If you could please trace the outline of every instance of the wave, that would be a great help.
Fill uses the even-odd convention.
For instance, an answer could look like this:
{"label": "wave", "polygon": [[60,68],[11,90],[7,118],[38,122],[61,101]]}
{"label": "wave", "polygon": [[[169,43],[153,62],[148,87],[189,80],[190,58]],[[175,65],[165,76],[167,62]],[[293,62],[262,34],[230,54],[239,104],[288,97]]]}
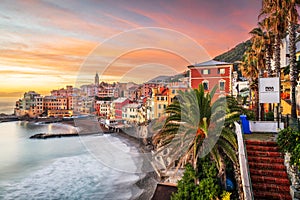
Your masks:
{"label": "wave", "polygon": [[57,159],[52,163],[42,169],[33,172],[20,179],[3,182],[0,185],[0,198],[3,199],[117,199],[130,199],[142,193],[142,190],[135,186],[135,183],[140,179],[139,176],[132,173],[126,173],[117,171],[103,165],[88,154],[84,155],[67,157]]}

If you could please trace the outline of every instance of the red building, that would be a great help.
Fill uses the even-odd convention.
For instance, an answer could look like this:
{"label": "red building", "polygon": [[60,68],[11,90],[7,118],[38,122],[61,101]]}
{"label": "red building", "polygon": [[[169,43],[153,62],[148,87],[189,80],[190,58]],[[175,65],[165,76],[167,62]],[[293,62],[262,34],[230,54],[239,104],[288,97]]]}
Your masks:
{"label": "red building", "polygon": [[200,63],[193,65],[188,66],[188,67],[190,71],[190,87],[193,88],[198,88],[198,85],[202,83],[204,85],[204,89],[208,91],[211,90],[216,84],[218,87],[216,94],[217,96],[222,95],[227,95],[231,93],[232,85],[232,80],[231,76],[232,74],[233,64],[229,63],[212,60],[211,60],[201,63]]}
{"label": "red building", "polygon": [[130,101],[128,98],[121,97],[117,99],[112,102],[112,118],[117,119],[122,119],[122,107],[123,107],[131,102]]}

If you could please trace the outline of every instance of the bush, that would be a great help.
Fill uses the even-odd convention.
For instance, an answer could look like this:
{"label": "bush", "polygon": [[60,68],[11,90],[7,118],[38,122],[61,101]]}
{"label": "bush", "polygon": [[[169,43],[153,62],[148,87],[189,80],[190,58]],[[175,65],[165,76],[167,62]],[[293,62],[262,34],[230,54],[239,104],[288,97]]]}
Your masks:
{"label": "bush", "polygon": [[[186,165],[184,175],[178,183],[178,189],[177,193],[173,193],[171,199],[174,200],[212,200],[217,199],[221,196],[222,190],[221,192],[221,187],[218,183],[219,181],[217,177],[217,169],[214,162],[211,162],[207,156],[199,161],[198,175],[190,164]],[[194,183],[199,180],[199,185]]]}
{"label": "bush", "polygon": [[270,111],[266,113],[266,121],[274,121],[274,112]]}
{"label": "bush", "polygon": [[291,164],[300,167],[300,132],[293,130],[295,129],[289,128],[287,128],[280,131],[277,139],[277,143],[281,151],[290,153],[291,155],[290,165]]}

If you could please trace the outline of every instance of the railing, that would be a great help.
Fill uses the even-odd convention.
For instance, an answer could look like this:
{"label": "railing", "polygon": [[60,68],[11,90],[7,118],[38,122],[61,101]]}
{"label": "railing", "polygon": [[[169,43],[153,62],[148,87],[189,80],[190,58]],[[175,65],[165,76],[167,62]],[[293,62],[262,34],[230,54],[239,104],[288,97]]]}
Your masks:
{"label": "railing", "polygon": [[238,156],[240,167],[241,178],[243,187],[244,199],[247,200],[254,200],[253,195],[250,177],[248,162],[246,151],[246,148],[244,142],[243,133],[242,135],[241,125],[236,122],[233,123],[235,123],[236,131],[238,146]]}

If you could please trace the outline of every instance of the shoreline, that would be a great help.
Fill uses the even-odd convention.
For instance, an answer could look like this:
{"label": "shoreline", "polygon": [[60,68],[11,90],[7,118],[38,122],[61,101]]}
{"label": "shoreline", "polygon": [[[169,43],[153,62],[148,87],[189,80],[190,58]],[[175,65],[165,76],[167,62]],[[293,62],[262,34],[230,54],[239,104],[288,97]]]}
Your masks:
{"label": "shoreline", "polygon": [[[150,161],[146,160],[145,159],[147,158],[144,158],[142,163],[140,167],[142,172],[138,173],[136,173],[140,178],[135,184],[137,187],[143,190],[143,192],[137,196],[134,196],[137,194],[133,194],[133,199],[138,200],[152,199],[152,198],[154,194],[158,183],[159,183],[157,179],[158,178],[154,170],[149,172],[148,172]],[[120,133],[114,133],[110,134],[110,135],[119,139],[127,145],[132,146],[136,148],[138,152],[143,153],[150,153],[149,149],[147,149],[146,145],[144,145],[142,141],[137,138],[134,137],[123,132],[118,132]],[[141,163],[137,163],[135,164],[139,164]]]}
{"label": "shoreline", "polygon": [[[158,178],[154,170],[149,172],[150,167],[152,167],[150,161],[144,156],[142,163],[134,160],[136,164],[141,170],[135,174],[141,178],[137,181],[134,185],[143,191],[141,193],[137,193],[133,188],[132,195],[131,199],[139,200],[150,199],[152,198],[155,192],[158,182],[159,184]],[[133,147],[141,154],[145,153],[149,153],[152,151],[143,143],[142,139],[137,138],[131,135],[127,134],[122,131],[118,132],[106,132],[105,127],[101,126],[101,131],[96,133],[86,134],[75,133],[71,134],[70,133],[62,134],[52,134],[47,137],[39,136],[34,138],[37,139],[58,138],[67,137],[72,137],[85,136],[96,134],[108,134],[121,140],[125,144],[129,147]],[[57,124],[61,124],[77,128],[80,126],[76,126],[75,120],[69,120],[65,121],[61,121],[51,122]],[[31,120],[18,120],[21,121],[26,121],[34,123],[44,122],[46,120],[40,120],[33,119]],[[42,135],[41,134],[35,134],[37,135]]]}
{"label": "shoreline", "polygon": [[[152,168],[150,161],[144,156],[142,163],[138,162],[134,160],[137,166],[140,167],[140,171],[135,174],[141,178],[137,181],[134,185],[143,191],[140,193],[136,193],[136,191],[132,190],[132,195],[131,199],[139,200],[152,199],[156,189],[158,183],[158,178],[154,170],[149,171],[150,167]],[[143,143],[142,139],[137,138],[133,136],[122,131],[116,132],[111,132],[105,127],[100,125],[100,132],[88,134],[82,134],[78,133],[73,135],[72,136],[86,136],[96,134],[108,134],[121,140],[125,144],[129,147],[134,147],[139,153],[144,154],[151,152],[150,148]],[[57,122],[52,123],[58,123],[75,127],[76,128],[80,127],[81,123],[79,121],[71,120],[64,120]],[[30,122],[41,122],[41,120],[30,120]],[[66,134],[66,135],[62,137],[66,137],[71,136],[71,135]],[[94,123],[90,121],[91,125]],[[85,122],[84,125],[88,125]]]}

